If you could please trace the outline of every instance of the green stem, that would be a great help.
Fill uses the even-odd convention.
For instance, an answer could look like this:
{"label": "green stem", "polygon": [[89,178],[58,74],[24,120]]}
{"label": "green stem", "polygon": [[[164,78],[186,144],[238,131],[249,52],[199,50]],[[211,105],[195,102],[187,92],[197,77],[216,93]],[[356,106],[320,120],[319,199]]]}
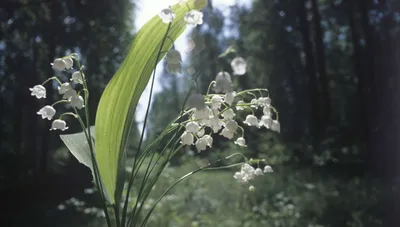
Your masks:
{"label": "green stem", "polygon": [[[94,174],[96,179],[95,179],[98,186],[103,204],[103,210],[104,210],[108,226],[111,227],[111,223],[107,208],[105,196],[102,182],[101,181],[101,176],[100,172],[98,168],[97,161],[95,157],[94,150],[93,142],[90,128],[90,124],[89,105],[88,106],[89,95],[86,77],[82,76],[83,85],[83,89],[87,92],[84,92],[85,112],[86,121],[87,133],[87,138],[92,160]],[[77,65],[80,73],[83,75],[82,67],[78,58],[76,56]],[[83,123],[83,130],[86,134],[85,126]],[[118,221],[118,217],[116,217],[117,223]],[[74,108],[76,112],[76,108]]]}
{"label": "green stem", "polygon": [[112,227],[105,200],[105,198],[102,186],[100,177],[96,160],[94,154],[93,147],[90,146],[91,143],[88,141],[92,141],[91,138],[86,130],[85,124],[75,108],[74,109],[74,110],[77,116],[77,118],[82,128],[88,142],[91,155],[93,172],[94,172],[95,181],[100,192],[101,198],[103,203],[103,208],[106,218],[107,225],[108,227]]}

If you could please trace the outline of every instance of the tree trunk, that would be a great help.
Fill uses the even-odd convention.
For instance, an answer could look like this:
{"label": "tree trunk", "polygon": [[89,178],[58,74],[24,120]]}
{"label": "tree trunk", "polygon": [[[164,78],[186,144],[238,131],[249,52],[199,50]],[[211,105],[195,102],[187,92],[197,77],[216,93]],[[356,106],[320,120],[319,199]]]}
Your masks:
{"label": "tree trunk", "polygon": [[331,108],[328,87],[328,80],[327,76],[326,67],[325,53],[323,41],[323,33],[321,25],[321,14],[320,16],[317,0],[311,0],[311,8],[313,16],[314,37],[316,58],[315,59],[318,72],[318,76],[321,96],[320,97],[319,103],[321,110],[322,120],[321,124],[322,129],[321,133],[325,133],[324,132],[329,123],[330,115]]}
{"label": "tree trunk", "polygon": [[319,113],[318,102],[318,86],[317,81],[312,43],[310,39],[310,31],[309,24],[307,20],[307,13],[305,3],[307,2],[304,0],[299,1],[298,13],[300,25],[300,30],[302,37],[303,44],[303,48],[305,53],[305,63],[304,70],[307,83],[306,89],[308,90],[309,102],[309,108],[308,106],[310,121],[310,135],[314,149],[318,150],[318,144],[320,139],[318,135],[320,135]]}

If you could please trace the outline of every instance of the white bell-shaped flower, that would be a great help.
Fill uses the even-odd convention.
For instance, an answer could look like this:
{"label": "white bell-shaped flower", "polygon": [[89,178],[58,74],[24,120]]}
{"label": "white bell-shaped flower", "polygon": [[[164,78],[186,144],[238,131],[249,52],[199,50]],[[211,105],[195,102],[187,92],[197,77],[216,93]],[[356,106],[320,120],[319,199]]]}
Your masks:
{"label": "white bell-shaped flower", "polygon": [[56,58],[51,65],[53,69],[61,71],[65,70],[67,68],[67,64],[64,60],[60,58]]}
{"label": "white bell-shaped flower", "polygon": [[241,57],[237,57],[232,60],[231,65],[233,72],[234,75],[244,75],[246,72],[247,63],[246,60]]}
{"label": "white bell-shaped flower", "polygon": [[188,98],[187,103],[190,108],[193,107],[197,109],[195,110],[203,110],[205,107],[205,102],[204,95],[200,94],[191,94]]}
{"label": "white bell-shaped flower", "polygon": [[77,96],[77,92],[71,87],[72,88],[68,90],[64,93],[63,98],[69,100],[73,97]]}
{"label": "white bell-shaped flower", "polygon": [[269,106],[264,106],[263,110],[263,114],[267,116],[271,116],[271,107]]}
{"label": "white bell-shaped flower", "polygon": [[199,25],[203,23],[203,13],[197,10],[191,10],[185,14],[184,19],[187,25],[192,26],[194,26]]}
{"label": "white bell-shaped flower", "polygon": [[66,94],[64,93],[71,89],[70,83],[67,82],[62,84],[58,87],[59,94]]}
{"label": "white bell-shaped flower", "polygon": [[189,145],[189,146],[193,144],[194,140],[194,138],[192,134],[185,131],[181,136],[181,143],[184,145]]}
{"label": "white bell-shaped flower", "polygon": [[182,5],[180,6],[185,5],[187,4],[187,1],[185,0],[179,0],[179,5]]}
{"label": "white bell-shaped flower", "polygon": [[207,147],[208,145],[211,149],[213,142],[213,138],[209,135],[203,135],[205,136],[201,137],[207,141]]}
{"label": "white bell-shaped flower", "polygon": [[212,109],[214,109],[215,110],[220,108],[222,103],[223,103],[223,100],[221,96],[219,95],[213,95],[213,97],[211,99],[211,103]]}
{"label": "white bell-shaped flower", "polygon": [[68,57],[66,58],[63,59],[63,60],[65,64],[65,69],[71,69],[73,67],[73,63],[74,63],[72,58]]}
{"label": "white bell-shaped flower", "polygon": [[235,131],[232,131],[227,128],[225,128],[221,131],[220,135],[221,135],[226,138],[230,140],[233,139]]}
{"label": "white bell-shaped flower", "polygon": [[213,90],[218,93],[221,92],[225,93],[230,92],[232,92],[232,87],[233,85],[230,74],[227,72],[219,72],[216,76],[215,80],[215,84],[213,86]]}
{"label": "white bell-shaped flower", "polygon": [[186,131],[189,133],[197,133],[200,129],[200,127],[198,123],[193,121],[189,122],[188,122],[185,127],[186,127]]}
{"label": "white bell-shaped flower", "polygon": [[229,120],[226,120],[226,122],[224,126],[231,131],[236,132],[236,131],[238,127],[238,123],[235,121],[231,119],[227,119]]}
{"label": "white bell-shaped flower", "polygon": [[232,105],[233,102],[235,98],[236,94],[236,92],[232,91],[233,92],[229,92],[225,94],[225,100],[224,98],[225,103],[229,104],[227,105]]}
{"label": "white bell-shaped flower", "polygon": [[243,110],[246,109],[242,106],[245,104],[246,104],[243,100],[241,100],[237,102],[236,106],[236,110]]}
{"label": "white bell-shaped flower", "polygon": [[171,64],[173,63],[169,63],[168,62],[167,67],[168,72],[173,73],[181,74],[182,72],[182,68],[181,63]]}
{"label": "white bell-shaped flower", "polygon": [[270,173],[274,172],[271,166],[268,165],[267,164],[264,168],[263,172],[266,173]]}
{"label": "white bell-shaped flower", "polygon": [[39,99],[43,98],[46,98],[46,90],[44,86],[40,85],[36,85],[32,88],[29,88],[30,91],[32,96],[37,96],[35,97]]}
{"label": "white bell-shaped flower", "polygon": [[238,145],[239,146],[243,147],[247,147],[245,139],[242,137],[241,137],[237,138],[237,139],[234,143]]}
{"label": "white bell-shaped flower", "polygon": [[259,122],[260,126],[263,126],[267,128],[267,129],[271,128],[272,122],[272,118],[268,115],[264,115],[261,117],[260,124]]}
{"label": "white bell-shaped flower", "polygon": [[80,109],[82,109],[84,106],[84,101],[83,97],[79,95],[79,97],[77,94],[76,96],[72,96],[70,100],[70,105],[75,108]]}
{"label": "white bell-shaped flower", "polygon": [[202,136],[206,133],[205,132],[204,128],[201,129],[195,134],[199,137],[204,137]]}
{"label": "white bell-shaped flower", "polygon": [[261,128],[260,127],[257,117],[253,115],[247,115],[247,116],[244,122],[242,122],[250,126],[256,126],[257,128]]}
{"label": "white bell-shaped flower", "polygon": [[271,99],[268,97],[260,97],[258,100],[258,102],[261,107],[265,107],[270,105],[271,103]]}
{"label": "white bell-shaped flower", "polygon": [[55,119],[52,123],[52,125],[50,130],[59,130],[64,131],[68,129],[67,125],[66,127],[66,122],[64,120],[58,119],[56,121]]}
{"label": "white bell-shaped flower", "polygon": [[76,83],[83,84],[83,74],[79,71],[77,71],[73,73],[71,79],[70,79],[71,81]]}
{"label": "white bell-shaped flower", "polygon": [[199,152],[204,151],[202,150],[206,150],[208,143],[208,142],[205,138],[201,138],[197,140],[195,144],[196,148],[198,151]]}
{"label": "white bell-shaped flower", "polygon": [[174,49],[172,49],[166,54],[166,58],[165,58],[168,64],[174,64],[181,63],[182,61],[181,55],[179,51]]}
{"label": "white bell-shaped flower", "polygon": [[229,108],[230,109],[225,110],[222,114],[222,117],[225,119],[233,119],[235,116],[235,114],[233,110]]}
{"label": "white bell-shaped flower", "polygon": [[194,120],[195,119],[206,120],[210,118],[210,115],[212,115],[212,112],[210,108],[208,107],[204,107],[206,108],[198,109],[196,108],[192,116]]}
{"label": "white bell-shaped flower", "polygon": [[207,121],[206,125],[212,128],[213,132],[216,133],[222,128],[223,124],[223,122],[218,117],[214,116],[213,116]]}
{"label": "white bell-shaped flower", "polygon": [[254,172],[255,175],[258,176],[263,175],[263,170],[260,168],[256,168]]}
{"label": "white bell-shaped flower", "polygon": [[162,19],[163,23],[166,23],[167,24],[173,21],[175,17],[175,13],[173,11],[171,7],[164,9],[160,12],[158,16]]}
{"label": "white bell-shaped flower", "polygon": [[56,112],[56,111],[52,106],[46,105],[37,112],[38,115],[41,115],[42,119],[48,118],[46,119],[51,120],[54,116]]}
{"label": "white bell-shaped flower", "polygon": [[271,126],[271,130],[276,132],[280,133],[280,124],[277,120],[273,120]]}

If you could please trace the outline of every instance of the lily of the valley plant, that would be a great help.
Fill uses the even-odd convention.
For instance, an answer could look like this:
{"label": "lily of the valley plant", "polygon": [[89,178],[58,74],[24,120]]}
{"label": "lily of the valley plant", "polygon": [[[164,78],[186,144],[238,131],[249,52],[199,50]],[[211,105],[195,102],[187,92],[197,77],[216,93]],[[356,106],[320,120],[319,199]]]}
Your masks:
{"label": "lily of the valley plant", "polygon": [[[180,0],[178,4],[164,9],[141,29],[135,39],[128,55],[104,91],[97,109],[95,127],[89,125],[89,92],[85,74],[77,53],[55,59],[51,66],[54,70],[69,72],[71,76],[68,81],[62,81],[57,77],[51,77],[42,84],[33,86],[30,90],[32,95],[39,99],[46,99],[46,90],[43,85],[48,82],[58,83],[59,101],[46,105],[37,112],[43,119],[53,121],[50,130],[59,130],[64,131],[68,129],[69,116],[76,118],[84,132],[60,136],[74,156],[82,163],[91,169],[94,182],[103,202],[101,217],[104,216],[108,226],[145,226],[157,203],[177,184],[191,175],[209,168],[222,161],[217,160],[184,176],[171,185],[159,199],[155,201],[150,209],[144,209],[144,205],[156,183],[166,166],[174,155],[190,147],[200,152],[207,149],[212,149],[215,135],[223,136],[240,147],[246,147],[246,127],[266,128],[276,132],[281,132],[276,109],[272,106],[268,91],[264,89],[256,89],[236,91],[229,72],[232,71],[234,76],[242,76],[246,74],[247,63],[244,58],[237,56],[231,60],[231,69],[219,72],[209,86],[208,91],[204,94],[190,90],[180,113],[148,147],[142,148],[143,137],[146,126],[157,64],[164,56],[170,73],[182,73],[182,60],[180,52],[172,48],[174,42],[187,26],[196,26],[202,24],[203,20],[202,8],[207,4],[206,0],[196,0],[186,1]],[[132,162],[126,163],[126,149],[135,110],[140,96],[148,82],[152,83],[150,97],[139,143]],[[254,178],[273,171],[265,160],[248,159],[240,153],[229,155],[224,159],[236,160],[230,167],[241,166],[239,171],[232,175],[242,185],[247,185],[251,191],[256,189],[250,184]],[[56,109],[60,104],[67,104],[72,111],[59,114]],[[245,120],[238,120],[237,116],[245,114]],[[223,53],[219,57],[228,57],[229,53]]]}

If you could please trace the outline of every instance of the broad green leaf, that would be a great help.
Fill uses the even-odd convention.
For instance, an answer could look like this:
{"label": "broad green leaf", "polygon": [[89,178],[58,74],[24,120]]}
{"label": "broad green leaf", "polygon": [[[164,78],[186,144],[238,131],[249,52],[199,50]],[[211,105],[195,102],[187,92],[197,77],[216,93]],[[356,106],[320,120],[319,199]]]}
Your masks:
{"label": "broad green leaf", "polygon": [[[93,181],[95,182],[94,178],[94,174],[92,160],[89,147],[87,141],[84,131],[81,132],[72,134],[66,134],[60,135],[60,137],[71,153],[79,162],[90,168],[93,177]],[[95,127],[91,125],[90,130],[93,138],[94,138],[95,132]],[[109,196],[105,190],[104,193],[106,197],[110,202],[110,196]]]}
{"label": "broad green leaf", "polygon": [[[140,29],[127,56],[122,64],[107,86],[100,100],[96,116],[96,157],[102,179],[109,195],[113,195],[112,199],[112,203],[118,202],[123,186],[124,172],[125,148],[130,128],[138,101],[150,78],[156,64],[157,56],[164,36],[169,25],[163,23],[159,17],[155,16]],[[186,28],[184,17],[188,10],[187,6],[178,4],[172,7],[176,15],[167,35],[175,41]],[[188,0],[188,6],[192,9],[201,9],[207,4],[207,0]],[[166,39],[162,49],[162,53],[158,61],[160,61],[167,51],[172,47],[172,43],[170,39]]]}

